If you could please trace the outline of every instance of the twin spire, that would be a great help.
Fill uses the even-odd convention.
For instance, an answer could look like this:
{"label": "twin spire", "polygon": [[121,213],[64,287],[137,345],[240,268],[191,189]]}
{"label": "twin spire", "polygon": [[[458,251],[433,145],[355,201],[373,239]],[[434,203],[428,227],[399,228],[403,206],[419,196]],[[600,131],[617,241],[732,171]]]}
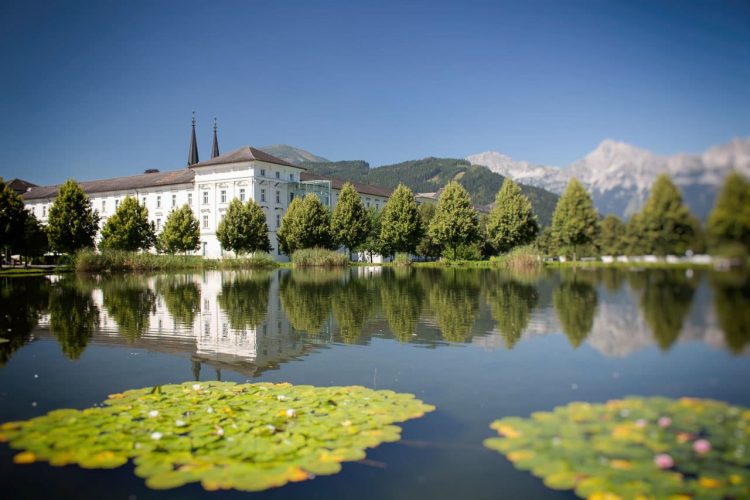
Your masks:
{"label": "twin spire", "polygon": [[[195,126],[196,125],[195,112],[192,113],[192,130],[188,156],[187,167],[191,166],[199,162],[199,158],[196,135]],[[214,117],[212,154],[211,159],[215,158],[219,156],[219,150],[217,132],[217,121]]]}

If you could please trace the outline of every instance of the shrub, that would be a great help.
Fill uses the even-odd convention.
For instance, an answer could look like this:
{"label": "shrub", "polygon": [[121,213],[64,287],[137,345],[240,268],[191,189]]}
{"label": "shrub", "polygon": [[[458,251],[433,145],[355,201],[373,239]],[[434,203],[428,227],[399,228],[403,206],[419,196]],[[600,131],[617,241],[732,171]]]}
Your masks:
{"label": "shrub", "polygon": [[520,272],[533,271],[543,267],[543,262],[542,257],[537,250],[532,245],[517,247],[510,252],[492,260],[500,266],[515,272]]}
{"label": "shrub", "polygon": [[293,253],[291,259],[295,267],[344,267],[349,265],[349,259],[347,255],[334,251],[321,248],[298,249]]}
{"label": "shrub", "polygon": [[89,250],[83,250],[76,253],[70,265],[77,271],[86,272],[158,271],[196,269],[240,269],[273,267],[277,265],[269,254],[259,254],[246,258],[214,260],[205,259],[200,256],[172,255],[162,255],[112,250],[105,250],[99,253]]}
{"label": "shrub", "polygon": [[266,253],[257,253],[249,257],[241,258],[226,258],[218,261],[218,267],[222,269],[238,269],[261,268],[271,268],[279,266],[270,254]]}

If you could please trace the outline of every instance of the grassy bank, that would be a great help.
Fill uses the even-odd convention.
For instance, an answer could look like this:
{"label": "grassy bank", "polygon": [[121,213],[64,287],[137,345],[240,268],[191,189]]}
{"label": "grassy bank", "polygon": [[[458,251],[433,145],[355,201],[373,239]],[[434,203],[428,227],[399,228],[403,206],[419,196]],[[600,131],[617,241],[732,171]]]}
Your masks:
{"label": "grassy bank", "polygon": [[278,265],[267,253],[244,258],[220,259],[205,259],[201,256],[179,255],[166,255],[119,251],[106,251],[99,253],[91,251],[81,251],[73,257],[71,267],[78,272],[115,272],[148,271],[197,270],[271,268]]}
{"label": "grassy bank", "polygon": [[350,265],[348,256],[338,252],[320,248],[312,248],[298,250],[293,253],[291,260],[294,267],[345,267]]}

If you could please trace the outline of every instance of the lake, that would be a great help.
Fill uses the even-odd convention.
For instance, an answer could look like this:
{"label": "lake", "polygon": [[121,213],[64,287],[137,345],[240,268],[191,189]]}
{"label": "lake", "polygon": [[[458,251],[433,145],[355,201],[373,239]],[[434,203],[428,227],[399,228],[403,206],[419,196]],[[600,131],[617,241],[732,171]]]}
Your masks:
{"label": "lake", "polygon": [[[497,435],[488,425],[495,419],[549,410],[573,401],[602,402],[631,395],[711,398],[750,407],[750,281],[742,273],[718,273],[693,270],[548,269],[532,275],[513,275],[493,270],[357,267],[345,271],[287,270],[89,277],[71,275],[40,278],[3,278],[0,282],[0,336],[10,341],[0,344],[0,422],[30,418],[58,408],[85,408],[102,402],[109,394],[129,389],[195,380],[264,381],[319,385],[356,385],[411,393],[438,409],[420,418],[402,423],[402,441],[369,449],[365,461],[344,463],[342,472],[254,494],[270,498],[575,498],[573,492],[550,490],[538,479],[482,445],[483,439]],[[10,447],[0,443],[0,470],[5,498],[190,498],[210,495],[196,484],[162,492],[148,489],[129,465],[110,470],[88,470],[73,466],[57,468],[44,463],[14,466]],[[244,497],[249,494],[225,490],[210,497]]]}

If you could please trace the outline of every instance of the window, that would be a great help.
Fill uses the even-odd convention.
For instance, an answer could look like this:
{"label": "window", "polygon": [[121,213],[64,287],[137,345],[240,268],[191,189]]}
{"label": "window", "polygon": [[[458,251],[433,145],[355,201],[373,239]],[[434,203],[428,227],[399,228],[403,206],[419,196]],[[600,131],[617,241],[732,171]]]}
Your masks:
{"label": "window", "polygon": [[226,203],[226,190],[221,190],[220,194],[221,198],[221,203]]}
{"label": "window", "polygon": [[280,203],[280,191],[278,190],[277,189],[275,193],[276,197],[276,202],[277,204]]}
{"label": "window", "polygon": [[375,206],[377,211],[378,209],[379,211],[380,207],[379,202],[376,202]]}
{"label": "window", "polygon": [[101,203],[101,207],[102,213],[105,213],[106,211],[106,200],[102,200]]}
{"label": "window", "polygon": [[203,191],[203,204],[206,205],[209,203],[209,195],[208,191]]}
{"label": "window", "polygon": [[141,198],[142,205],[145,206],[146,204],[146,198],[145,196]]}
{"label": "window", "polygon": [[204,229],[208,229],[209,225],[209,217],[207,216],[203,216],[203,227]]}
{"label": "window", "polygon": [[264,177],[266,174],[266,173],[265,169],[260,169],[260,176]]}
{"label": "window", "polygon": [[188,205],[191,206],[192,206],[192,200],[193,196],[192,193],[188,193]]}
{"label": "window", "polygon": [[265,194],[265,189],[263,188],[261,188],[261,202],[265,202],[266,201]]}
{"label": "window", "polygon": [[161,220],[162,219],[158,218],[156,220],[156,229],[159,230],[161,229]]}
{"label": "window", "polygon": [[294,173],[290,173],[289,175],[290,181],[294,181]]}
{"label": "window", "polygon": [[274,173],[276,174],[275,175],[277,179],[280,179],[280,172],[278,171]]}
{"label": "window", "polygon": [[244,202],[245,200],[245,188],[240,188],[239,191],[239,195],[240,201]]}
{"label": "window", "polygon": [[156,200],[156,209],[161,208],[161,196],[159,195]]}
{"label": "window", "polygon": [[177,201],[177,196],[176,194],[172,194],[172,201],[171,205],[173,208],[176,207]]}
{"label": "window", "polygon": [[45,217],[46,217],[46,214],[47,210],[46,206],[43,206],[42,209],[42,216]]}
{"label": "window", "polygon": [[276,228],[279,228],[281,224],[281,218],[280,214],[276,214]]}
{"label": "window", "polygon": [[115,208],[117,209],[119,206],[119,201],[120,201],[119,199],[115,199]]}
{"label": "window", "polygon": [[294,198],[294,192],[290,192],[289,195],[289,202],[291,203]]}

